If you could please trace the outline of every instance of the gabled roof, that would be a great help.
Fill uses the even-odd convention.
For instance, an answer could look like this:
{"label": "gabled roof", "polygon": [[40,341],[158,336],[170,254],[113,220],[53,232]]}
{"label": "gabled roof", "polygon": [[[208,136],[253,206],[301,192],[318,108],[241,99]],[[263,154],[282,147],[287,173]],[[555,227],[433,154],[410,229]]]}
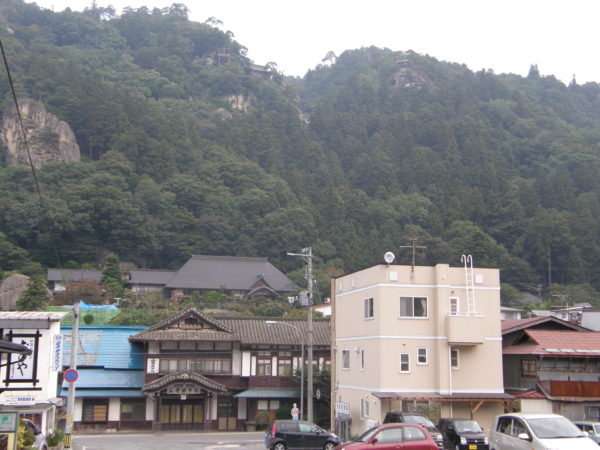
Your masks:
{"label": "gabled roof", "polygon": [[[89,367],[111,369],[144,369],[144,350],[139,344],[131,345],[128,337],[143,330],[147,327],[119,326],[81,326],[79,330],[79,346],[77,358],[77,365],[82,368]],[[61,327],[61,333],[65,338],[63,364],[68,365],[70,361],[72,327]]]}
{"label": "gabled roof", "polygon": [[[194,340],[195,341],[218,341],[239,342],[243,344],[288,345],[300,345],[302,336],[292,327],[298,328],[305,337],[307,330],[307,321],[303,319],[295,319],[256,317],[250,318],[210,317],[193,309],[189,309],[178,314],[130,337],[131,342]],[[328,319],[313,319],[313,343],[317,346],[330,346],[330,324]],[[197,317],[204,321],[200,327],[189,326],[183,327],[173,326],[189,318]],[[287,324],[292,326],[274,324],[270,325],[265,322],[270,319]],[[203,326],[207,324],[212,326]]]}
{"label": "gabled roof", "polygon": [[286,276],[264,258],[220,256],[193,255],[177,272],[169,281],[165,287],[172,289],[200,289],[244,291],[250,290],[255,284],[258,277],[262,276],[271,288],[278,292],[290,292],[295,291],[299,288]]}
{"label": "gabled roof", "polygon": [[48,281],[61,281],[68,282],[73,281],[77,282],[80,281],[89,280],[99,282],[102,278],[102,271],[79,269],[54,269],[50,268],[48,271]]}
{"label": "gabled roof", "polygon": [[537,317],[522,319],[502,320],[501,322],[502,336],[516,331],[533,328],[539,328],[571,330],[590,331],[586,328],[578,325],[552,316],[546,316],[542,317]]}
{"label": "gabled roof", "polygon": [[161,270],[139,269],[129,271],[129,284],[158,285],[166,285],[169,281],[177,272],[173,270]]}
{"label": "gabled roof", "polygon": [[523,330],[523,335],[516,340],[514,344],[503,349],[503,354],[522,355],[567,356],[591,356],[600,357],[600,332],[584,331],[569,331],[534,329]]}

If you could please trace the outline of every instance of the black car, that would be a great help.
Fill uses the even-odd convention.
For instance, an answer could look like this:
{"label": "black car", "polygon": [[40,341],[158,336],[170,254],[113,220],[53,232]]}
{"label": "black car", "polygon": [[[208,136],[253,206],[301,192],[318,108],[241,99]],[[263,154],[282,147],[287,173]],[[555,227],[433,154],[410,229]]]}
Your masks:
{"label": "black car", "polygon": [[441,433],[429,418],[423,414],[417,413],[413,413],[394,411],[386,413],[383,423],[399,423],[420,424],[429,431],[438,448],[443,449],[443,438]]}
{"label": "black car", "polygon": [[339,439],[335,434],[329,432],[310,422],[295,420],[275,420],[266,431],[265,436],[265,444],[268,449],[273,450],[314,449],[331,450],[341,443]]}
{"label": "black car", "polygon": [[437,427],[443,435],[444,445],[444,449],[461,450],[489,450],[489,445],[488,439],[479,425],[476,421],[470,419],[452,418],[443,418],[438,421]]}

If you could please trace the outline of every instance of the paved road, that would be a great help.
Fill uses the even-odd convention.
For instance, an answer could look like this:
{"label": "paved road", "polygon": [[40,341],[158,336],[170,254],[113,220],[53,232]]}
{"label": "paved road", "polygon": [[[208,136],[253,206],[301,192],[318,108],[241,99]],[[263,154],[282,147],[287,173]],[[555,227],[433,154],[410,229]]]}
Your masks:
{"label": "paved road", "polygon": [[74,435],[72,450],[185,450],[189,449],[216,450],[222,449],[227,450],[243,449],[248,450],[265,450],[263,432],[212,433],[158,433],[154,434],[149,433],[124,433],[89,435]]}

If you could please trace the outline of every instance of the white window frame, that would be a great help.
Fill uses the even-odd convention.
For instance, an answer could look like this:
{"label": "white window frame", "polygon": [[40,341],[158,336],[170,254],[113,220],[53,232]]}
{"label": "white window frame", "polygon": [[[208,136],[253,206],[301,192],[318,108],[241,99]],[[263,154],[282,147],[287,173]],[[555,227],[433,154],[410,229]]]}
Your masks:
{"label": "white window frame", "polygon": [[361,418],[369,418],[369,403],[368,399],[361,398]]}
{"label": "white window frame", "polygon": [[341,352],[341,368],[347,370],[351,369],[350,368],[350,350],[348,349],[343,349]]}
{"label": "white window frame", "polygon": [[459,349],[451,349],[450,352],[450,365],[453,370],[459,370],[460,368],[460,353]]}
{"label": "white window frame", "polygon": [[[398,314],[400,319],[427,319],[430,317],[428,316],[429,312],[428,297],[416,296],[402,296],[399,298],[398,309]],[[425,299],[425,315],[421,316],[417,316],[414,314],[415,308],[415,299]],[[403,299],[412,299],[412,315],[402,315],[402,305]]]}
{"label": "white window frame", "polygon": [[[417,351],[417,365],[428,365],[428,349],[426,348],[418,348]],[[425,361],[421,361],[423,355]]]}
{"label": "white window frame", "polygon": [[449,302],[449,315],[454,316],[459,315],[460,311],[459,305],[460,301],[459,297],[450,297]]}
{"label": "white window frame", "polygon": [[360,358],[361,370],[365,371],[365,351],[366,350],[362,349],[360,351]]}
{"label": "white window frame", "polygon": [[364,299],[363,318],[369,320],[374,318],[374,301],[373,297],[369,297],[371,298],[366,298]]}
{"label": "white window frame", "polygon": [[[408,353],[400,353],[399,358],[399,373],[410,373],[410,354]],[[403,364],[406,364],[407,368],[406,370],[402,370]],[[405,363],[402,359],[406,359]]]}

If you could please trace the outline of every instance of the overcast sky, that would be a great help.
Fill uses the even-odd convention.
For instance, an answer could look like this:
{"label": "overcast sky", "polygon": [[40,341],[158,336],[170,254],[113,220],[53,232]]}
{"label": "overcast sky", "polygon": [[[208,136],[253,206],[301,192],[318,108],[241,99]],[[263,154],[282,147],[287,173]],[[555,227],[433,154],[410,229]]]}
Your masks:
{"label": "overcast sky", "polygon": [[[305,0],[298,1],[280,0],[170,0],[96,0],[99,6],[113,5],[119,14],[125,6],[165,7],[176,2],[186,4],[190,10],[190,20],[201,22],[212,16],[223,22],[222,30],[233,32],[235,40],[248,49],[248,56],[257,64],[275,63],[284,74],[302,76],[321,62],[329,50],[339,55],[345,50],[374,45],[395,50],[410,50],[446,61],[466,64],[471,70],[492,69],[498,74],[507,72],[526,75],[531,64],[537,64],[542,75],[554,75],[567,84],[575,74],[578,84],[590,81],[600,82],[600,60],[598,56],[600,4],[597,0]],[[60,11],[67,7],[80,11],[91,4],[91,0],[37,0],[39,6]]]}

